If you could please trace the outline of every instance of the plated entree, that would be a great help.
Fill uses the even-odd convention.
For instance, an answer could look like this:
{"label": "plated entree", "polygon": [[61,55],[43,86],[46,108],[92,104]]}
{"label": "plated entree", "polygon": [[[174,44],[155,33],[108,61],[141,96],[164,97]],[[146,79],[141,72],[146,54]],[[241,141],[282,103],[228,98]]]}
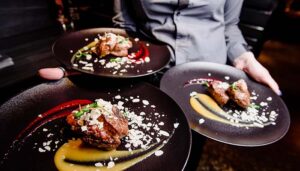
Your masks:
{"label": "plated entree", "polygon": [[66,120],[72,131],[76,132],[79,138],[70,140],[57,149],[54,159],[56,167],[60,170],[80,169],[84,168],[101,169],[123,170],[130,167],[152,155],[160,156],[164,153],[161,149],[169,140],[180,123],[174,123],[173,128],[166,128],[164,123],[165,115],[157,112],[152,113],[152,116],[148,116],[143,110],[138,114],[128,108],[123,106],[124,103],[142,104],[145,111],[148,108],[155,112],[156,105],[151,105],[148,100],[140,99],[139,96],[122,97],[118,95],[113,98],[119,102],[115,104],[102,99],[96,99],[95,102],[82,106],[75,110],[67,116]]}
{"label": "plated entree", "polygon": [[[87,71],[92,72],[99,70],[107,70],[114,75],[122,75],[130,70],[134,70],[137,65],[148,63],[150,62],[149,51],[147,47],[150,44],[139,43],[139,39],[135,39],[133,40],[128,37],[113,33],[109,32],[96,36],[92,42],[87,38],[85,40],[88,44],[83,47],[75,52],[72,57],[71,62],[74,68],[76,68]],[[70,54],[74,52],[73,50],[70,50]],[[136,72],[139,73],[138,69]],[[132,46],[135,45],[135,47]]]}

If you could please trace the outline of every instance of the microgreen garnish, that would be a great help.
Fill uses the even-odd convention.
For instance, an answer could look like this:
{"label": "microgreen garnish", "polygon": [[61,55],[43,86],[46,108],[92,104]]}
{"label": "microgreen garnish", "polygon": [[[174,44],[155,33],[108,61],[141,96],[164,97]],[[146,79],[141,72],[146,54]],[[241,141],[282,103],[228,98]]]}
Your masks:
{"label": "microgreen garnish", "polygon": [[126,107],[123,113],[124,116],[128,118],[129,114],[129,112],[127,108]]}
{"label": "microgreen garnish", "polygon": [[75,57],[79,59],[79,58],[84,57],[85,57],[89,54],[87,53],[83,53],[85,52],[78,51],[75,55]]}
{"label": "microgreen garnish", "polygon": [[233,90],[238,90],[236,83],[235,81],[234,83],[230,85]]}
{"label": "microgreen garnish", "polygon": [[99,106],[98,105],[97,102],[95,102],[89,105],[91,108],[95,108]]}
{"label": "microgreen garnish", "polygon": [[83,108],[79,107],[79,111],[78,111],[74,113],[74,116],[78,118],[79,117],[83,115],[85,113],[90,111],[91,104],[92,105],[94,106],[95,105],[93,102],[92,104],[91,103],[89,107],[85,107]]}
{"label": "microgreen garnish", "polygon": [[260,109],[261,107],[261,106],[254,104],[250,104],[250,106],[248,107],[255,109]]}
{"label": "microgreen garnish", "polygon": [[111,57],[110,62],[120,62],[121,60],[121,58],[112,58]]}
{"label": "microgreen garnish", "polygon": [[201,85],[207,86],[205,87],[209,87],[210,86],[208,82],[209,81],[205,81],[201,83],[203,84]]}

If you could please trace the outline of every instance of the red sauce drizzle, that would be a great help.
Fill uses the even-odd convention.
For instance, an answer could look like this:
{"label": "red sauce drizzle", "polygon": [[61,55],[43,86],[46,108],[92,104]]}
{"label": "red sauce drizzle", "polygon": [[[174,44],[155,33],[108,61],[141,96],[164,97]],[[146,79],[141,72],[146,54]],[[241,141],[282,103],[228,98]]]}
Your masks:
{"label": "red sauce drizzle", "polygon": [[202,83],[207,82],[209,83],[213,81],[216,81],[221,82],[223,81],[213,78],[194,78],[196,79],[192,79],[184,83],[184,87],[186,87],[191,85],[200,84],[204,84]]}
{"label": "red sauce drizzle", "polygon": [[[52,108],[39,116],[38,116],[31,122],[30,122],[28,126],[20,132],[16,138],[17,139],[18,139],[24,135],[27,131],[32,130],[31,132],[35,130],[40,126],[50,121],[66,116],[69,114],[70,114],[70,110],[64,111],[62,110],[70,109],[76,107],[77,107],[80,105],[86,105],[92,103],[92,101],[88,100],[83,100],[79,99],[77,100],[73,100],[63,103]],[[36,124],[39,122],[39,123],[37,126]],[[59,114],[56,114],[57,113]]]}
{"label": "red sauce drizzle", "polygon": [[133,54],[135,54],[134,56],[128,55],[128,58],[133,59],[137,60],[134,62],[142,61],[140,62],[145,62],[146,57],[149,57],[149,51],[147,47],[146,47],[144,43],[140,43],[140,47],[138,51]]}

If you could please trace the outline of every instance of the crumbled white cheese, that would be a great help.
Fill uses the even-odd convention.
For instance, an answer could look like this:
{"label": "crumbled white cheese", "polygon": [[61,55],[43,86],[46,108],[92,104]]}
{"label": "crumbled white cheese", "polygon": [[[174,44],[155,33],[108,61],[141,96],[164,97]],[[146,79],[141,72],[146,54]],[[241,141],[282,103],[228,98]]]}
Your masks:
{"label": "crumbled white cheese", "polygon": [[145,62],[148,63],[150,62],[150,58],[149,57],[145,57]]}
{"label": "crumbled white cheese", "polygon": [[162,150],[158,150],[156,151],[155,152],[155,156],[159,156],[163,155],[164,152]]}
{"label": "crumbled white cheese", "polygon": [[88,130],[87,127],[88,126],[81,126],[81,131],[83,131],[83,132]]}
{"label": "crumbled white cheese", "polygon": [[114,167],[115,165],[116,164],[112,161],[110,161],[107,165],[107,167],[108,169]]}
{"label": "crumbled white cheese", "polygon": [[164,124],[164,122],[159,122],[158,125],[163,126]]}
{"label": "crumbled white cheese", "polygon": [[199,120],[199,124],[202,124],[206,121],[202,118],[200,119]]}
{"label": "crumbled white cheese", "polygon": [[92,59],[92,55],[88,54],[87,53],[86,58],[87,60],[91,60]]}
{"label": "crumbled white cheese", "polygon": [[50,146],[46,146],[44,147],[47,151],[51,151],[51,150]]}
{"label": "crumbled white cheese", "polygon": [[132,101],[133,103],[137,103],[140,102],[140,99],[133,99]]}
{"label": "crumbled white cheese", "polygon": [[142,100],[142,103],[145,105],[149,105],[149,101],[147,100]]}
{"label": "crumbled white cheese", "polygon": [[94,166],[99,167],[103,167],[103,164],[100,162],[98,162],[94,164],[96,165]]}
{"label": "crumbled white cheese", "polygon": [[159,132],[160,135],[169,136],[169,133],[165,131],[161,130]]}
{"label": "crumbled white cheese", "polygon": [[174,128],[178,128],[179,124],[180,123],[174,123]]}
{"label": "crumbled white cheese", "polygon": [[198,92],[194,92],[194,91],[190,93],[191,98],[192,97],[198,94],[196,93]]}
{"label": "crumbled white cheese", "polygon": [[261,101],[260,106],[265,107],[263,106],[268,106],[268,103],[264,102],[262,102]]}
{"label": "crumbled white cheese", "polygon": [[44,153],[42,152],[46,152],[47,151],[41,148],[38,148],[39,152]]}
{"label": "crumbled white cheese", "polygon": [[121,96],[120,95],[116,95],[115,98],[116,99],[121,99]]}

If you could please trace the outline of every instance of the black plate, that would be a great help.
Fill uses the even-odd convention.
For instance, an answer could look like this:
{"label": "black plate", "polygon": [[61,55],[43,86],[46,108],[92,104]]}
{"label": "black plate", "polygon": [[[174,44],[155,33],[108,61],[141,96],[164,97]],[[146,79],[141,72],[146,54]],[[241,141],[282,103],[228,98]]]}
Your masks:
{"label": "black plate", "polygon": [[[163,92],[147,83],[140,83],[132,85],[119,83],[105,84],[98,82],[93,82],[92,86],[76,86],[73,81],[66,78],[58,82],[41,84],[30,89],[9,100],[0,107],[0,118],[1,124],[0,128],[1,144],[1,170],[36,170],[41,171],[56,170],[53,160],[54,155],[57,148],[54,147],[50,152],[41,153],[38,149],[45,142],[52,140],[52,146],[54,141],[59,140],[58,146],[60,146],[71,137],[67,132],[62,133],[61,130],[68,127],[65,123],[65,118],[57,119],[43,124],[30,134],[26,133],[22,138],[15,142],[11,149],[9,146],[12,145],[15,138],[26,126],[40,114],[50,109],[59,104],[76,99],[87,99],[92,100],[100,98],[116,103],[120,100],[113,98],[117,95],[121,95],[122,97],[137,96],[141,99],[147,99],[151,104],[147,106],[143,106],[142,102],[137,103],[127,102],[123,105],[139,114],[142,110],[152,119],[158,117],[153,114],[157,112],[165,115],[155,121],[162,121],[166,124],[161,129],[170,130],[175,130],[168,142],[163,147],[164,154],[159,157],[152,155],[141,162],[129,168],[128,170],[182,170],[185,166],[189,156],[191,145],[191,132],[189,128],[188,123],[182,111],[174,101]],[[179,127],[175,129],[173,124],[179,122]],[[3,160],[3,156],[7,152],[8,159]],[[45,132],[44,128],[48,129]],[[122,142],[121,146],[125,145]],[[48,135],[50,133],[55,135]]]}
{"label": "black plate", "polygon": [[[230,66],[205,62],[192,62],[176,66],[169,70],[163,77],[161,81],[161,89],[176,101],[183,110],[189,121],[189,124],[192,129],[205,136],[224,143],[241,146],[260,146],[269,144],[277,141],[283,137],[288,130],[290,123],[290,118],[288,110],[285,104],[280,97],[275,94],[272,90],[265,86],[253,81],[242,71]],[[197,84],[186,86],[184,86],[188,81],[196,78],[214,78],[222,81],[233,82],[242,78],[246,81],[250,92],[254,90],[259,96],[256,102],[259,103],[268,97],[272,97],[272,101],[269,105],[268,111],[275,110],[279,114],[276,120],[276,125],[269,125],[262,128],[256,128],[252,127],[247,129],[244,127],[238,127],[207,119],[197,113],[190,105],[190,93],[194,91],[206,94],[209,94],[204,86]],[[200,124],[198,120],[204,118],[204,123]],[[225,76],[229,76],[230,80],[225,79]]]}
{"label": "black plate", "polygon": [[[115,69],[111,68],[105,68],[101,65],[98,62],[94,63],[94,71],[90,71],[82,69],[79,67],[74,67],[72,64],[71,59],[74,53],[88,44],[98,37],[99,34],[102,35],[105,33],[114,33],[128,37],[125,31],[120,29],[112,28],[95,28],[93,29],[89,29],[73,32],[65,35],[58,39],[53,46],[53,52],[57,59],[64,65],[68,68],[73,69],[85,73],[104,77],[123,78],[130,78],[144,76],[152,74],[162,69],[169,63],[170,59],[170,54],[166,46],[161,45],[157,45],[149,43],[140,40],[137,42],[133,40],[136,38],[129,38],[132,40],[133,46],[129,51],[133,52],[137,52],[140,47],[142,46],[148,49],[149,53],[150,61],[149,63],[137,64],[133,64],[133,68],[126,68],[127,72],[125,72],[120,75],[119,76],[120,72],[114,74]],[[107,60],[115,56],[109,55],[103,58]],[[125,66],[122,66],[123,67],[119,70],[124,69]]]}

